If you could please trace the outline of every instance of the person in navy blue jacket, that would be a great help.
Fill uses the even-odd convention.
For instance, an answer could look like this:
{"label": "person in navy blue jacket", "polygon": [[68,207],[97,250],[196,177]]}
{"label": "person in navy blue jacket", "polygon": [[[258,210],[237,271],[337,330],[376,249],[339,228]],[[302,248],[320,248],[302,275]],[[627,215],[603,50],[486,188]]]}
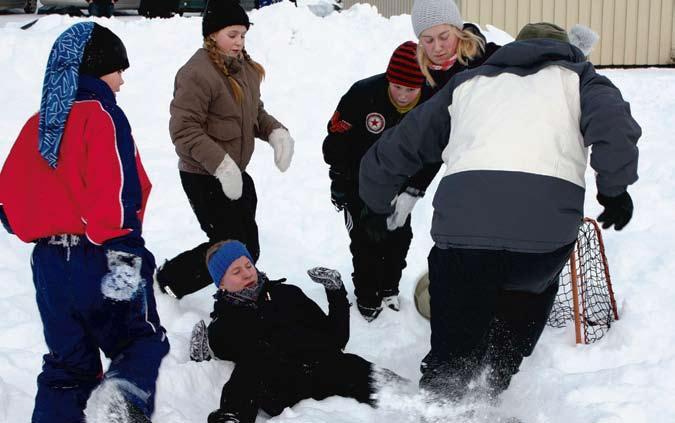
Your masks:
{"label": "person in navy blue jacket", "polygon": [[544,327],[557,292],[560,273],[574,245],[584,215],[585,177],[589,152],[591,167],[596,171],[597,201],[606,208],[598,218],[605,226],[621,230],[631,219],[634,206],[626,188],[637,180],[638,142],[641,132],[619,90],[586,60],[587,53],[572,45],[564,29],[547,23],[525,25],[516,42],[503,46],[480,67],[457,74],[434,97],[412,111],[365,154],[360,167],[360,196],[379,217],[371,221],[381,227],[392,210],[391,202],[408,177],[428,163],[442,158],[447,166],[435,195],[431,235],[435,243],[429,255],[431,310],[431,350],[424,362],[421,387],[455,401],[469,393],[471,380],[484,368],[488,367],[488,392],[494,396],[505,390],[525,357],[531,354]]}
{"label": "person in navy blue jacket", "polygon": [[[69,423],[85,421],[89,423],[118,422],[148,423],[154,409],[155,385],[161,360],[169,350],[169,344],[157,313],[152,285],[155,262],[142,237],[142,220],[151,185],[143,168],[126,116],[116,103],[115,94],[123,83],[122,73],[129,65],[125,47],[120,39],[108,29],[92,22],[74,24],[61,34],[52,47],[46,70],[40,112],[28,120],[12,148],[0,174],[0,214],[6,227],[23,241],[36,243],[31,260],[37,303],[49,352],[44,355],[32,419],[33,423]],[[100,357],[100,349],[111,361],[108,371],[104,373]]]}

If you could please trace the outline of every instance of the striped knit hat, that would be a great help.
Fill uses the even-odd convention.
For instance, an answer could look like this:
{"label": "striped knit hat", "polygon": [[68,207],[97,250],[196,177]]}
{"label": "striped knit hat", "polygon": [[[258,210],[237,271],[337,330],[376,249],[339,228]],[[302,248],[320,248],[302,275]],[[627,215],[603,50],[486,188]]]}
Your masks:
{"label": "striped knit hat", "polygon": [[417,48],[417,44],[411,41],[407,41],[395,49],[390,60],[386,73],[387,80],[391,83],[413,88],[421,88],[424,83],[425,78],[420,69],[416,56]]}

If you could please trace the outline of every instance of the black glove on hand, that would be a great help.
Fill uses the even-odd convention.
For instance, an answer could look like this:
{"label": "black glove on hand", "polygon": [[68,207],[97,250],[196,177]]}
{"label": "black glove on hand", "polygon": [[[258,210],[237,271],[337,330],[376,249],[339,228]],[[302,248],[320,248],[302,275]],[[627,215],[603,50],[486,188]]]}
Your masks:
{"label": "black glove on hand", "polygon": [[364,205],[360,217],[360,221],[369,239],[374,242],[381,242],[385,240],[388,234],[387,223],[387,214],[377,214]]}
{"label": "black glove on hand", "polygon": [[331,186],[331,200],[332,204],[336,207],[337,211],[342,211],[347,205],[347,196],[345,192],[341,190],[339,186],[340,184],[335,181],[332,181]]}
{"label": "black glove on hand", "polygon": [[339,212],[342,210],[350,203],[350,197],[353,197],[353,193],[355,188],[352,180],[348,174],[331,168],[329,172],[329,176],[331,180],[331,201]]}
{"label": "black glove on hand", "polygon": [[619,231],[627,225],[631,219],[633,212],[633,205],[632,200],[627,191],[615,197],[609,197],[601,194],[597,194],[597,199],[600,204],[605,207],[604,211],[598,216],[597,220],[602,223],[603,229],[607,229],[614,225],[615,230]]}

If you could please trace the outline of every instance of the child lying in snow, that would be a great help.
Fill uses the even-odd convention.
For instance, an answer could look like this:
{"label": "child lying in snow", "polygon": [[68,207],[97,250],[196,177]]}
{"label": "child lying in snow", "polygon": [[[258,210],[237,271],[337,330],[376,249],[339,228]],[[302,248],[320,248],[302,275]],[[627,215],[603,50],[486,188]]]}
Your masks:
{"label": "child lying in snow", "polygon": [[207,255],[207,265],[218,291],[208,330],[202,320],[194,328],[191,344],[191,358],[196,361],[208,360],[212,354],[219,359],[235,361],[236,366],[229,380],[223,387],[219,409],[209,414],[208,423],[236,422],[254,423],[259,408],[274,416],[303,399],[312,398],[319,400],[336,395],[354,398],[360,402],[375,405],[376,382],[402,378],[385,369],[376,369],[374,365],[361,357],[342,352],[349,338],[349,305],[340,275],[337,271],[319,267],[308,270],[309,278],[325,287],[329,308],[328,316],[297,287],[268,279],[264,273],[258,272],[246,247],[238,241],[225,241],[212,246]]}

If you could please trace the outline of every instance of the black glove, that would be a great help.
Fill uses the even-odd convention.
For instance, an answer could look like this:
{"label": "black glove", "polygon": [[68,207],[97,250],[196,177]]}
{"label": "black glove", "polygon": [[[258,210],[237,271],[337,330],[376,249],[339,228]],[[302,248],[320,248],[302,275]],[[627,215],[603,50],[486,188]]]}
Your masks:
{"label": "black glove", "polygon": [[346,173],[331,169],[329,172],[329,176],[331,180],[331,201],[338,211],[343,210],[351,201],[354,196],[353,194],[354,190],[354,184],[351,178]]}
{"label": "black glove", "polygon": [[367,236],[372,242],[381,242],[385,240],[388,234],[387,223],[387,214],[377,214],[364,205],[360,217],[360,222],[363,226]]}
{"label": "black glove", "polygon": [[627,225],[631,219],[633,212],[633,205],[632,200],[627,191],[615,197],[609,197],[601,194],[597,194],[597,199],[599,203],[605,207],[604,211],[598,216],[597,220],[602,223],[603,230],[609,228],[614,225],[615,230],[619,231]]}

